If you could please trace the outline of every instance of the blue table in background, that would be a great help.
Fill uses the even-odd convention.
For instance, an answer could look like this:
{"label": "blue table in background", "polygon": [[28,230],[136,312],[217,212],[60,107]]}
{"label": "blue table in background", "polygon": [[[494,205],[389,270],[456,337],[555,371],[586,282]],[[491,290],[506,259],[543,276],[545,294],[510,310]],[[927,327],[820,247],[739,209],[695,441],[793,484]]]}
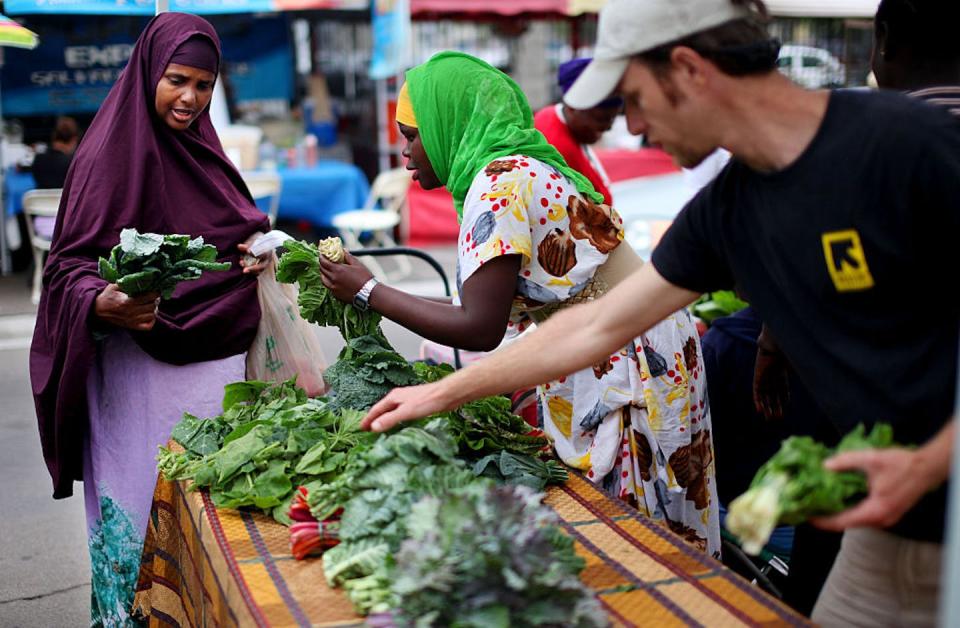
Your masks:
{"label": "blue table in background", "polygon": [[33,175],[28,172],[18,172],[12,168],[6,171],[3,178],[3,192],[5,215],[9,216],[13,216],[22,212],[22,198],[25,193],[35,188],[36,184]]}
{"label": "blue table in background", "polygon": [[[291,220],[305,220],[317,227],[333,228],[332,220],[337,214],[362,207],[369,193],[369,184],[362,170],[352,164],[335,161],[322,161],[313,167],[278,170],[282,183],[278,214],[278,219]],[[269,202],[261,202],[261,209],[267,209]]]}
{"label": "blue table in background", "polygon": [[[369,185],[363,172],[353,164],[335,161],[323,161],[312,167],[277,170],[283,182],[278,213],[279,218],[290,220],[305,220],[318,227],[332,227],[332,218],[337,214],[362,207],[369,193]],[[22,212],[22,198],[24,193],[36,187],[33,175],[9,169],[4,178],[4,207],[6,215],[13,216]],[[268,208],[269,200],[257,203],[265,212]]]}

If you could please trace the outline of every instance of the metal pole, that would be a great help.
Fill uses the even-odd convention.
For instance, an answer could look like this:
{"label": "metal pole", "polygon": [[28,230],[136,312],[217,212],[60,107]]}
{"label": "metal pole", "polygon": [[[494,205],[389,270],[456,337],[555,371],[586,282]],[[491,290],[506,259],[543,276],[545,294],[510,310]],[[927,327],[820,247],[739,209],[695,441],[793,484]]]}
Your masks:
{"label": "metal pole", "polygon": [[155,7],[155,15],[169,11],[169,0],[156,0]]}
{"label": "metal pole", "polygon": [[376,114],[378,134],[379,171],[384,172],[390,168],[390,155],[389,136],[387,126],[387,106],[388,98],[387,79],[380,79],[375,81],[376,87],[376,99],[377,116]]}
{"label": "metal pole", "polygon": [[[4,192],[5,186],[5,170],[3,166],[3,152],[2,148],[5,134],[4,134],[2,110],[2,103],[0,103],[0,216],[3,216],[0,220],[0,276],[5,276],[11,273],[11,264],[10,253],[8,249],[7,232],[7,226],[8,218],[6,208],[6,201]],[[3,48],[0,46],[0,69],[3,65]]]}
{"label": "metal pole", "polygon": [[[940,594],[940,626],[947,628],[960,625],[960,596],[956,595],[960,584],[960,468],[957,464],[957,452],[960,452],[960,430],[956,430],[953,452],[953,461],[949,486],[948,512],[943,560]],[[953,421],[960,419],[960,372],[958,378]]]}

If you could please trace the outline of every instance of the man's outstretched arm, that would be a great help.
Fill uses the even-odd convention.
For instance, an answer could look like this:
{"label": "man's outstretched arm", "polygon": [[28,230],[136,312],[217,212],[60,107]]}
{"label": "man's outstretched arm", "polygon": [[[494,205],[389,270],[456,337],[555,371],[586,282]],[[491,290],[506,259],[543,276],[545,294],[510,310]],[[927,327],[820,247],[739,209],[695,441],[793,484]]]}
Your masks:
{"label": "man's outstretched arm", "polygon": [[363,423],[364,428],[383,431],[400,422],[455,408],[471,400],[544,383],[579,370],[609,356],[633,338],[697,298],[697,293],[676,286],[663,279],[651,264],[646,264],[608,294],[595,301],[567,309],[557,314],[526,337],[485,359],[434,384],[395,389],[371,409]]}

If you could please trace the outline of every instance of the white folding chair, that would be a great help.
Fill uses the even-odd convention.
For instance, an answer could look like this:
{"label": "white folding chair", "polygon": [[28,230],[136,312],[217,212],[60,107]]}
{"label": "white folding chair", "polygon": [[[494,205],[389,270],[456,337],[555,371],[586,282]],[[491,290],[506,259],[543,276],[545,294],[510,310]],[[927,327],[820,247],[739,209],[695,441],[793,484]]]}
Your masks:
{"label": "white folding chair", "polygon": [[[40,297],[43,268],[46,254],[50,249],[51,241],[47,234],[52,234],[52,223],[57,214],[60,202],[62,189],[39,189],[29,191],[24,194],[22,202],[26,225],[34,259],[34,272],[31,299],[34,304],[38,304]],[[37,219],[48,221],[47,228],[42,230],[38,234]]]}
{"label": "white folding chair", "polygon": [[[381,247],[398,246],[393,236],[393,230],[401,223],[401,214],[407,201],[407,191],[411,183],[411,174],[404,168],[395,168],[380,173],[373,181],[368,198],[362,208],[339,213],[332,220],[333,225],[341,234],[347,249],[357,249],[365,247],[359,240],[361,234],[369,232],[372,236],[372,244]],[[372,257],[362,260],[380,280],[385,280],[389,277],[381,265]],[[400,256],[396,259],[400,276],[409,275],[412,271],[412,266],[406,257]],[[379,203],[380,209],[375,209]]]}
{"label": "white folding chair", "polygon": [[270,221],[271,227],[275,224],[278,212],[280,198],[282,187],[282,181],[279,174],[275,172],[265,171],[242,171],[241,174],[254,200],[255,201],[266,198],[270,199],[268,214]]}

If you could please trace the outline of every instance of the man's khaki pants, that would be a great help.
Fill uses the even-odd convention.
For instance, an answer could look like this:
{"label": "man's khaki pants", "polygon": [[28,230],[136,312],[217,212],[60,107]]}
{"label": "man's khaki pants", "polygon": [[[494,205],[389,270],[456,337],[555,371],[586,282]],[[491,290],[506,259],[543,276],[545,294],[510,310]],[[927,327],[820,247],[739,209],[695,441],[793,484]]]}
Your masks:
{"label": "man's khaki pants", "polygon": [[845,531],[841,548],[812,614],[813,621],[827,628],[843,626],[936,626],[941,570],[941,545],[905,539],[882,530],[862,528]]}

